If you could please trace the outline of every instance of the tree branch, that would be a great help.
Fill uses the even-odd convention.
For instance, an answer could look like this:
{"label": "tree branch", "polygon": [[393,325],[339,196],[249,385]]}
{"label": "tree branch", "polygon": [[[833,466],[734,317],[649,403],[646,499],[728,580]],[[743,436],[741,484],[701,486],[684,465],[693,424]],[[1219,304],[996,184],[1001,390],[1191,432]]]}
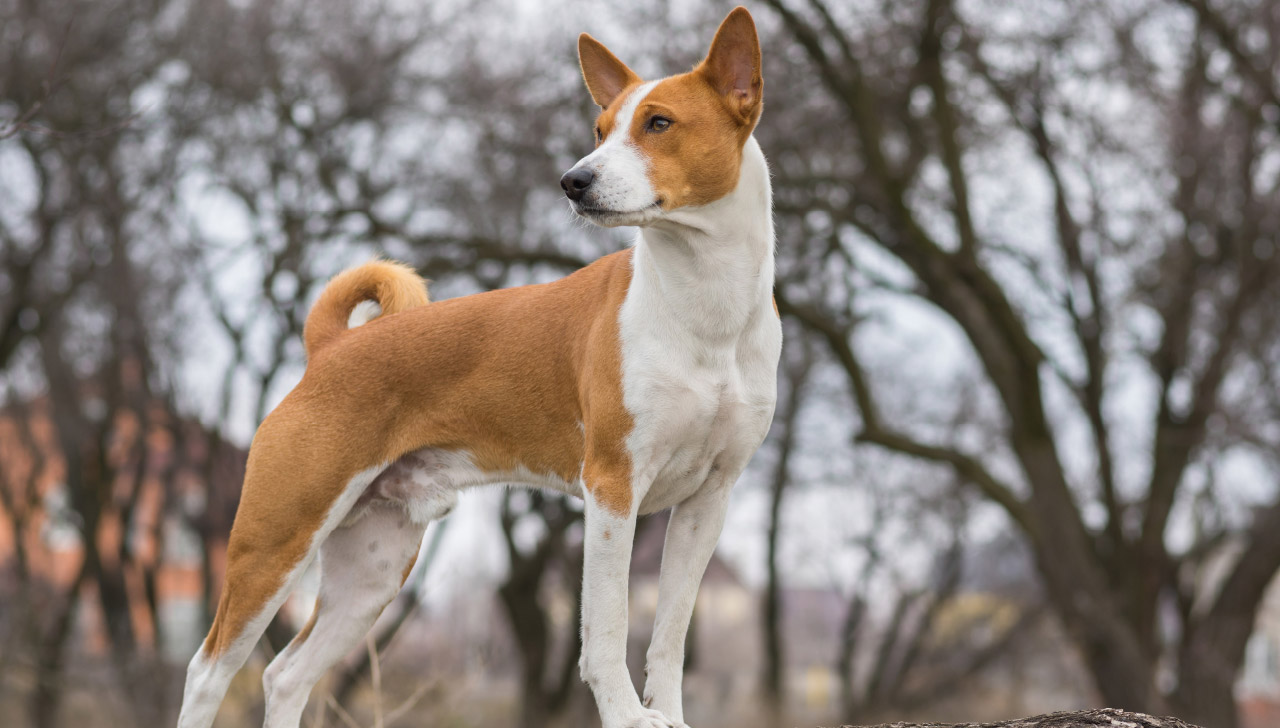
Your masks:
{"label": "tree branch", "polygon": [[953,199],[953,212],[959,237],[960,250],[971,257],[976,254],[977,236],[971,214],[967,178],[964,171],[956,108],[950,98],[942,60],[942,35],[947,25],[955,20],[951,0],[929,0],[924,27],[921,39],[919,66],[933,96],[933,114],[937,129],[942,161],[946,169]]}
{"label": "tree branch", "polygon": [[1270,104],[1280,108],[1280,89],[1275,85],[1272,70],[1265,64],[1257,64],[1246,52],[1236,30],[1226,19],[1210,6],[1208,0],[1177,0],[1182,4],[1193,10],[1204,27],[1210,31],[1231,57],[1240,72]]}
{"label": "tree branch", "polygon": [[[967,54],[975,70],[1006,109],[1015,126],[1026,135],[1050,182],[1053,191],[1056,237],[1068,272],[1068,289],[1063,306],[1073,323],[1074,332],[1085,362],[1084,384],[1068,383],[1089,421],[1098,458],[1098,472],[1102,498],[1108,517],[1105,527],[1108,537],[1117,549],[1124,546],[1123,515],[1115,481],[1115,469],[1107,425],[1102,407],[1108,358],[1103,343],[1104,321],[1100,288],[1095,261],[1085,257],[1082,241],[1082,227],[1070,209],[1067,190],[1054,142],[1049,135],[1044,105],[1039,93],[1033,90],[1031,102],[1026,104],[1012,87],[998,79],[983,59],[977,40],[967,36]],[[1075,277],[1083,281],[1088,299],[1088,310],[1082,310],[1070,284]]]}
{"label": "tree branch", "polygon": [[780,313],[793,318],[822,337],[848,376],[854,396],[862,415],[863,428],[857,437],[859,441],[867,442],[922,459],[949,464],[964,478],[975,485],[988,497],[1003,507],[1014,521],[1030,535],[1036,534],[1038,530],[1025,503],[1017,496],[1011,486],[999,480],[976,459],[957,450],[922,443],[884,427],[864,372],[849,342],[849,332],[809,306],[792,302],[780,290],[775,295]]}

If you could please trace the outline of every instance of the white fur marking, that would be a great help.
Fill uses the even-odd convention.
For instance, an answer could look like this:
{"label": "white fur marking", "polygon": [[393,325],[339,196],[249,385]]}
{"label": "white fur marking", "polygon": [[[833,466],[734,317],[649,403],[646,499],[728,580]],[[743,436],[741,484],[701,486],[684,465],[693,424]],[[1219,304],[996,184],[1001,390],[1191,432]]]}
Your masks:
{"label": "white fur marking", "polygon": [[614,129],[599,147],[576,164],[574,169],[585,166],[596,175],[583,202],[584,207],[616,213],[634,213],[648,210],[656,202],[656,195],[648,176],[648,161],[630,138],[630,128],[636,108],[659,82],[653,81],[642,85],[626,97],[615,118]]}
{"label": "white fur marking", "polygon": [[380,304],[376,301],[370,300],[366,300],[358,303],[352,310],[349,316],[347,325],[348,329],[354,328],[365,324],[381,315],[382,311]]}

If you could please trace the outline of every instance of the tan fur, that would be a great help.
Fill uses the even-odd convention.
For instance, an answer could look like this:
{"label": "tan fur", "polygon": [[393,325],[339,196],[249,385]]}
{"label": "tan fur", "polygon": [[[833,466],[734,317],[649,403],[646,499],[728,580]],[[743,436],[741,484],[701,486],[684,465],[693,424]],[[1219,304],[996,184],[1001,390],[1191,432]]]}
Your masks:
{"label": "tan fur", "polygon": [[402,571],[402,575],[400,583],[402,589],[412,572],[417,560],[417,553],[415,552],[414,556],[409,559]]}
{"label": "tan fur", "polygon": [[318,619],[318,617],[322,610],[321,598],[317,597],[313,610],[308,620],[295,636],[291,642],[300,644],[306,641],[314,629]]}
{"label": "tan fur", "polygon": [[[633,426],[622,399],[618,313],[631,279],[631,250],[603,257],[587,267],[554,283],[500,290],[423,305],[425,290],[402,274],[408,269],[383,262],[338,276],[323,293],[307,323],[309,363],[301,382],[261,424],[251,448],[242,497],[230,538],[224,591],[204,649],[209,657],[222,653],[279,589],[286,576],[304,557],[333,504],[356,474],[425,447],[467,451],[480,469],[498,472],[523,468],[574,483],[582,471],[587,489],[608,508],[624,514],[631,508],[631,463],[622,442]],[[380,302],[389,313],[353,330],[337,329],[368,291],[393,293]]]}

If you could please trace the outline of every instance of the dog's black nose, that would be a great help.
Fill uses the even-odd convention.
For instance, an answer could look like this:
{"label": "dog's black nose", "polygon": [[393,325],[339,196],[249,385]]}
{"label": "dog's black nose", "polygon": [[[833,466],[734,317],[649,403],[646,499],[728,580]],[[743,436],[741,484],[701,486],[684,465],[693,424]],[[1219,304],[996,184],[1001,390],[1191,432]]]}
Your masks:
{"label": "dog's black nose", "polygon": [[589,168],[575,168],[566,173],[560,181],[560,185],[569,199],[575,201],[581,200],[586,190],[594,180],[594,174]]}

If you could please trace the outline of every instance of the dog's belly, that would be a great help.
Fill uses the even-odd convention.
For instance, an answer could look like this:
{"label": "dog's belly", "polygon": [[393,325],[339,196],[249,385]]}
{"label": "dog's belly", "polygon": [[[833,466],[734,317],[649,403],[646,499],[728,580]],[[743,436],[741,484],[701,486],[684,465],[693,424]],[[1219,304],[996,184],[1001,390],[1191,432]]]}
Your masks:
{"label": "dog's belly", "polygon": [[472,487],[500,483],[522,484],[547,488],[575,495],[580,495],[580,488],[553,476],[536,474],[523,468],[508,473],[480,470],[466,451],[441,449],[428,447],[409,452],[395,461],[376,477],[360,497],[347,520],[353,522],[364,515],[368,508],[380,505],[391,505],[405,508],[412,521],[423,525],[448,514],[456,504],[458,492]]}

